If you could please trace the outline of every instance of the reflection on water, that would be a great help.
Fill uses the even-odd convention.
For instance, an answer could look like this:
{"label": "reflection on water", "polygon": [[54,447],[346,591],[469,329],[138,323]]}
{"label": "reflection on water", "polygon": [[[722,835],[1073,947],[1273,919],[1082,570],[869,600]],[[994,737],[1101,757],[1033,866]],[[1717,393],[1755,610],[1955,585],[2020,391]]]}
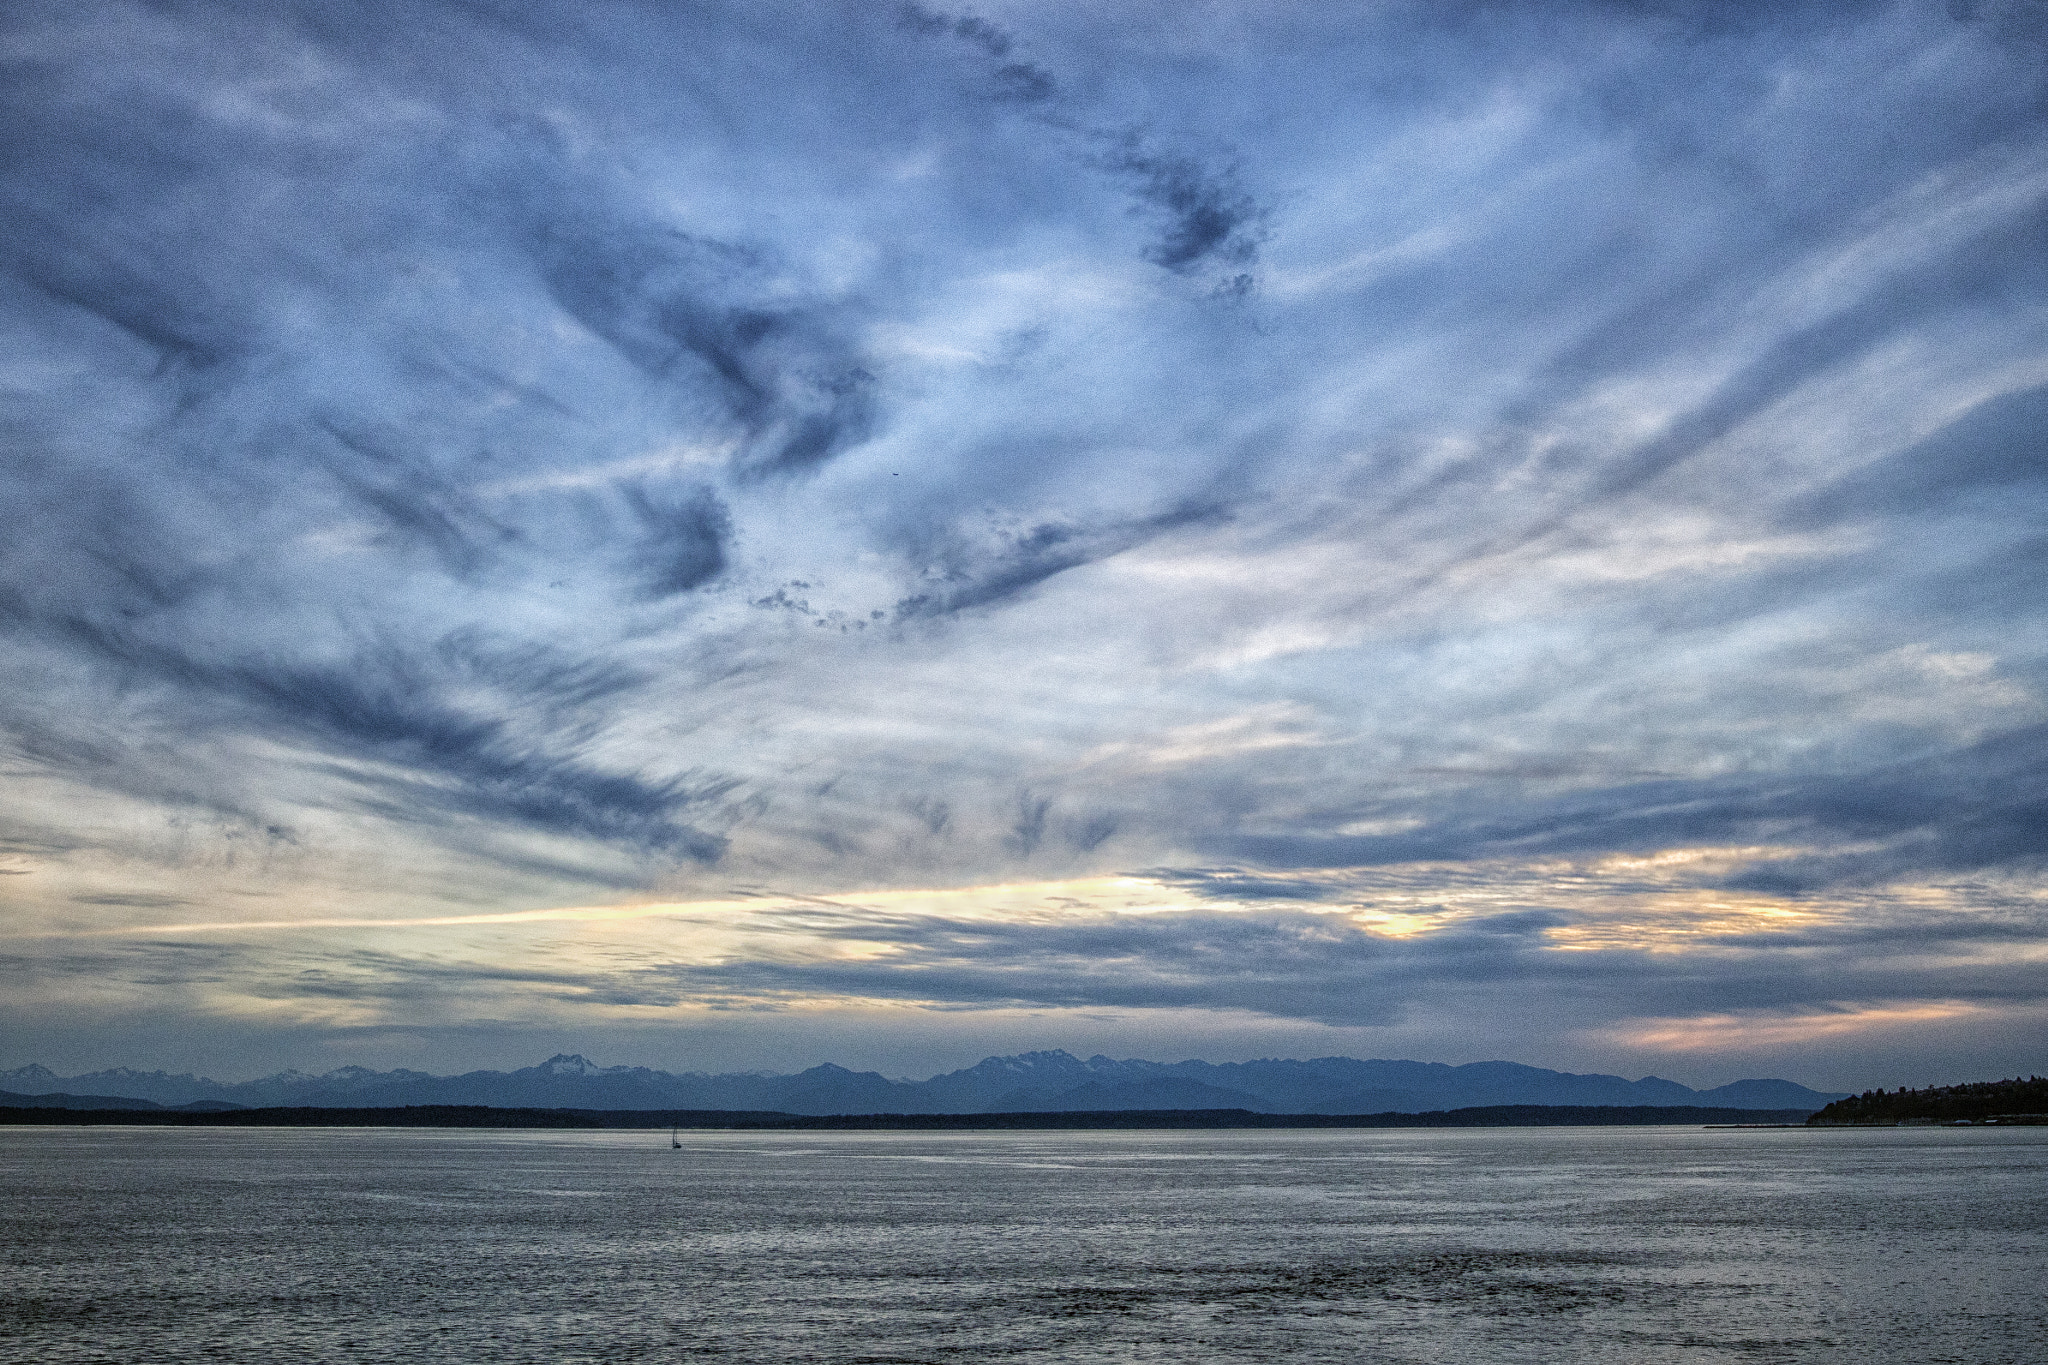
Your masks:
{"label": "reflection on water", "polygon": [[0,1359],[41,1362],[273,1361],[1420,1362],[2048,1362],[2048,1129],[1749,1131],[1617,1129],[918,1134],[689,1134],[680,1152],[660,1133],[0,1128]]}

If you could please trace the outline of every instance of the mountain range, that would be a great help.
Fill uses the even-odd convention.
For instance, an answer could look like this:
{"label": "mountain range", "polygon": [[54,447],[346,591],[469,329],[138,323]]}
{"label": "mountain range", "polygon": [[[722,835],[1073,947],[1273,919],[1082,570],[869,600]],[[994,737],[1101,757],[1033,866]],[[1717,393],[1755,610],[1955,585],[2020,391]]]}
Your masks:
{"label": "mountain range", "polygon": [[1502,1061],[1458,1065],[1335,1057],[1216,1063],[1077,1058],[1062,1050],[987,1058],[973,1066],[917,1082],[825,1064],[797,1073],[675,1074],[643,1067],[598,1066],[579,1055],[559,1054],[534,1067],[443,1076],[403,1069],[380,1072],[353,1065],[317,1075],[292,1070],[245,1082],[223,1083],[194,1075],[118,1068],[64,1078],[37,1064],[0,1072],[0,1089],[26,1095],[128,1097],[171,1106],[206,1100],[244,1106],[296,1105],[373,1107],[436,1104],[605,1109],[708,1109],[776,1111],[802,1115],[889,1113],[920,1114],[1241,1108],[1268,1113],[1344,1114],[1428,1111],[1490,1105],[1645,1105],[1818,1110],[1842,1094],[1818,1092],[1786,1080],[1752,1078],[1702,1091],[1652,1076],[1633,1081],[1610,1075],[1566,1073]]}

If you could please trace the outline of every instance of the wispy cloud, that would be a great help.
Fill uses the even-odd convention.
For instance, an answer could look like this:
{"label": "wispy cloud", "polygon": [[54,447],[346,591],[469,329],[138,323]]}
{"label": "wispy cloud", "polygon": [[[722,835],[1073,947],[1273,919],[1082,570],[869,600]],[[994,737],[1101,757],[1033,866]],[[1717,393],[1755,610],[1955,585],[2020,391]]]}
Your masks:
{"label": "wispy cloud", "polygon": [[[1513,999],[1491,1036],[1539,1046],[1667,1047],[1669,1018],[1706,1018],[1737,1053],[1791,1018],[1866,1019],[1873,1040],[1919,1009],[1973,1058],[2002,1008],[2032,1019],[2048,809],[2041,519],[2048,506],[2043,20],[2030,5],[1792,5],[1691,15],[1591,3],[1546,8],[636,5],[571,9],[363,4],[13,6],[1,22],[1,467],[11,517],[0,559],[0,921],[36,1011],[95,973],[50,944],[122,945],[76,1026],[108,1047],[290,1015],[302,979],[310,1037],[424,1021],[435,991],[511,1031],[589,1010],[862,1009],[860,1032],[934,1011],[1003,1021],[1021,1047],[1103,1013],[1241,1041],[1247,1018],[1420,1049]],[[868,907],[831,929],[767,913],[758,888]],[[570,962],[535,965],[506,933],[556,924]],[[247,930],[300,946],[208,956],[195,940]],[[437,937],[432,991],[383,934]],[[724,916],[716,953],[664,956],[658,926],[702,937]],[[1067,918],[988,887],[1059,884]],[[862,896],[939,895],[916,916]],[[617,961],[584,960],[616,924]]]}

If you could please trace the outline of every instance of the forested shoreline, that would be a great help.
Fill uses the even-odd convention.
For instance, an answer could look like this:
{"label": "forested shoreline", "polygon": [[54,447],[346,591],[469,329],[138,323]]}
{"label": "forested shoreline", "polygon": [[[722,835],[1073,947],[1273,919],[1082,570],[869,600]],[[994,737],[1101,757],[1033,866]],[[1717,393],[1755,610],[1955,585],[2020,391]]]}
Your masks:
{"label": "forested shoreline", "polygon": [[1905,1123],[1953,1123],[2048,1122],[2048,1078],[2034,1077],[1892,1091],[1878,1089],[1832,1102],[1806,1120],[1809,1126],[1878,1125]]}

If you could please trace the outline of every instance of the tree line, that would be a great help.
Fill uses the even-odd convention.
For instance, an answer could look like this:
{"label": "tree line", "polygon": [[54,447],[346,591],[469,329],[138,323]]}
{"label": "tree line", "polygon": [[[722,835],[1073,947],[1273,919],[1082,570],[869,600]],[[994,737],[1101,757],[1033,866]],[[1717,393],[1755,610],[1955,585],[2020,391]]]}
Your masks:
{"label": "tree line", "polygon": [[1809,1126],[1898,1123],[1902,1121],[1975,1122],[2009,1119],[2048,1120],[2048,1078],[2031,1077],[1915,1089],[1875,1090],[1832,1102],[1806,1120]]}

